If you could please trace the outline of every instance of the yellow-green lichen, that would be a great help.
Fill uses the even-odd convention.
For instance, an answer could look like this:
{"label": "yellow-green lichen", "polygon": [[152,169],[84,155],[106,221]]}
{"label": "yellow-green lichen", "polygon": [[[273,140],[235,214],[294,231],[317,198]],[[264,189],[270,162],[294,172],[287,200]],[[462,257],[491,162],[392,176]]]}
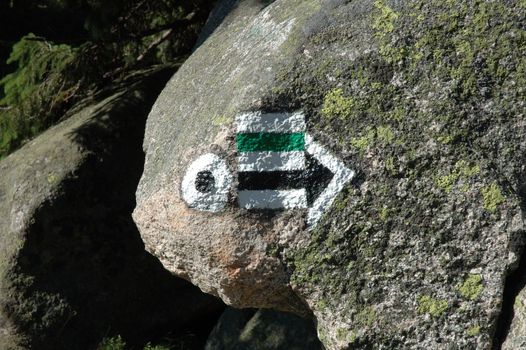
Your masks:
{"label": "yellow-green lichen", "polygon": [[441,299],[436,299],[428,295],[423,295],[418,297],[417,301],[418,305],[418,309],[417,310],[419,314],[428,314],[434,317],[439,317],[448,309],[449,305],[447,300]]}
{"label": "yellow-green lichen", "polygon": [[322,299],[320,300],[316,303],[316,305],[318,310],[322,311],[326,309],[327,308],[327,304],[326,300]]}
{"label": "yellow-green lichen", "polygon": [[514,308],[515,312],[517,312],[524,313],[526,310],[526,308],[523,303],[521,295],[520,294],[515,298],[514,303]]}
{"label": "yellow-green lichen", "polygon": [[[395,134],[389,126],[380,126],[376,128],[369,127],[364,134],[358,137],[352,137],[350,141],[351,145],[355,148],[362,152],[377,142],[380,144],[391,144],[395,138]],[[392,164],[394,170],[394,164]],[[393,162],[393,160],[390,161]]]}
{"label": "yellow-green lichen", "polygon": [[390,63],[396,63],[404,58],[407,51],[405,47],[397,47],[392,44],[390,38],[390,34],[395,30],[395,24],[399,17],[398,13],[388,6],[381,0],[377,0],[374,4],[376,10],[373,16],[373,28],[375,31],[375,35],[379,42],[379,52],[386,61]]}
{"label": "yellow-green lichen", "polygon": [[352,146],[356,148],[360,151],[362,152],[374,143],[375,137],[375,131],[373,128],[369,128],[365,134],[359,137],[353,137],[350,142]]}
{"label": "yellow-green lichen", "polygon": [[383,34],[394,32],[393,31],[395,27],[394,24],[400,15],[394,11],[381,0],[376,0],[374,4],[375,7],[379,12],[376,17],[373,24],[373,28],[377,31]]}
{"label": "yellow-green lichen", "polygon": [[58,178],[56,174],[52,173],[49,173],[47,177],[47,181],[49,184],[53,184],[57,182]]}
{"label": "yellow-green lichen", "polygon": [[459,179],[467,179],[472,177],[480,173],[480,167],[477,165],[470,165],[466,160],[461,160],[456,163],[453,169],[449,174],[441,176],[435,178],[435,185],[439,188],[449,193],[453,188],[453,187]]}
{"label": "yellow-green lichen", "polygon": [[393,132],[390,127],[386,126],[379,126],[377,129],[377,136],[378,140],[384,143],[390,143],[394,140],[395,136]]}
{"label": "yellow-green lichen", "polygon": [[317,330],[319,340],[324,344],[328,342],[328,338],[327,334],[324,329],[319,327]]}
{"label": "yellow-green lichen", "polygon": [[226,115],[217,115],[212,118],[212,123],[217,126],[220,126],[230,124],[233,120],[233,118]]}
{"label": "yellow-green lichen", "polygon": [[324,103],[321,111],[322,115],[327,118],[334,118],[336,117],[344,119],[349,117],[352,113],[352,110],[354,106],[354,101],[352,97],[345,97],[342,88],[333,89],[327,93],[324,99]]}
{"label": "yellow-green lichen", "polygon": [[477,325],[475,326],[470,327],[466,330],[466,334],[471,337],[472,337],[476,336],[480,334],[481,327]]}
{"label": "yellow-green lichen", "polygon": [[484,287],[483,288],[482,276],[478,274],[470,274],[458,289],[461,295],[465,298],[469,300],[474,300],[478,298]]}
{"label": "yellow-green lichen", "polygon": [[338,328],[336,331],[336,339],[341,342],[352,343],[356,342],[357,337],[356,333],[351,330],[348,330],[344,328]]}
{"label": "yellow-green lichen", "polygon": [[355,323],[361,326],[371,326],[377,317],[376,312],[372,307],[366,307],[357,314],[356,315],[354,319]]}
{"label": "yellow-green lichen", "polygon": [[399,106],[398,106],[388,113],[388,117],[391,119],[399,122],[402,121],[405,115],[405,112],[403,108]]}
{"label": "yellow-green lichen", "polygon": [[447,192],[450,192],[458,178],[457,174],[452,173],[450,174],[435,178],[435,182],[436,186],[443,190]]}
{"label": "yellow-green lichen", "polygon": [[395,164],[394,157],[390,157],[386,159],[385,164],[385,169],[389,171],[391,174],[395,173]]}
{"label": "yellow-green lichen", "polygon": [[447,135],[440,135],[437,137],[437,141],[443,144],[450,144],[454,140],[454,136],[449,134],[445,134]]}
{"label": "yellow-green lichen", "polygon": [[495,212],[497,209],[497,207],[505,201],[505,197],[503,196],[500,188],[496,182],[482,188],[481,191],[483,197],[484,205],[485,209],[491,212]]}
{"label": "yellow-green lichen", "polygon": [[379,212],[378,217],[379,215],[380,220],[384,222],[387,221],[388,216],[389,214],[389,210],[388,208],[384,206]]}
{"label": "yellow-green lichen", "polygon": [[474,176],[480,173],[480,167],[477,165],[471,166],[467,161],[463,160],[460,161],[456,163],[456,170],[459,172],[461,176],[466,178]]}
{"label": "yellow-green lichen", "polygon": [[338,196],[332,206],[332,209],[333,207],[335,211],[340,212],[344,210],[348,205],[350,196]]}

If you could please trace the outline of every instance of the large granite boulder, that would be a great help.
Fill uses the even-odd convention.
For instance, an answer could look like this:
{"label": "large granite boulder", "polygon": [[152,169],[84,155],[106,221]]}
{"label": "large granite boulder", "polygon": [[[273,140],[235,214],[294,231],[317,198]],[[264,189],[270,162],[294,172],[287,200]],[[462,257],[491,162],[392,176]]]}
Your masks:
{"label": "large granite boulder", "polygon": [[524,1],[390,1],[256,0],[220,2],[210,35],[178,71],[157,100],[148,118],[144,146],[146,153],[145,169],[138,188],[134,217],[148,250],[160,259],[165,267],[234,306],[273,308],[316,318],[320,339],[328,349],[361,348],[402,349],[491,348],[502,303],[505,278],[517,265],[525,235],[526,133],[525,103],[526,83],[526,7]]}
{"label": "large granite boulder", "polygon": [[210,312],[221,310],[221,305],[186,282],[176,278],[163,268],[157,259],[146,253],[138,232],[131,218],[131,212],[135,205],[134,193],[143,167],[141,144],[146,116],[158,93],[174,70],[164,70],[141,74],[122,82],[123,87],[98,98],[96,102],[81,108],[65,121],[52,128],[0,162],[0,290],[0,349],[94,349],[103,337],[119,334],[132,346],[182,326]]}

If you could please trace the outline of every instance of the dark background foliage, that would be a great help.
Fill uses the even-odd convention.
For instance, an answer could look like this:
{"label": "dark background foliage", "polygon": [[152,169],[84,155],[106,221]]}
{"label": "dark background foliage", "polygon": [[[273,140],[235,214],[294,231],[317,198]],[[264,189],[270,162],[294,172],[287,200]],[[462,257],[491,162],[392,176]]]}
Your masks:
{"label": "dark background foliage", "polygon": [[50,126],[65,117],[67,110],[80,100],[88,98],[134,71],[162,64],[176,64],[182,62],[189,53],[214,1],[197,0],[116,0],[111,2],[100,0],[0,0],[0,158],[5,156]]}

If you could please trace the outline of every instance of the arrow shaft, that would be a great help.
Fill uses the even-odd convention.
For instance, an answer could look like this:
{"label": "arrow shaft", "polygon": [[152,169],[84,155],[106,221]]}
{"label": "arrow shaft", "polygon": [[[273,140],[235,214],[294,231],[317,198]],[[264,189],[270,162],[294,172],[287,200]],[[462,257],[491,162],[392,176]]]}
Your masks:
{"label": "arrow shaft", "polygon": [[262,151],[260,152],[246,152],[238,154],[238,170],[241,172],[253,172],[290,171],[305,169],[305,153],[302,151],[280,152],[274,152]]}
{"label": "arrow shaft", "polygon": [[273,190],[296,189],[300,189],[305,186],[304,175],[303,176],[304,171],[300,170],[301,171],[292,171],[286,172],[278,171],[262,173],[263,172],[242,172],[238,174],[238,190]]}
{"label": "arrow shaft", "polygon": [[307,195],[305,189],[297,189],[293,190],[283,190],[239,191],[238,194],[238,202],[240,207],[247,209],[303,209],[308,207],[307,202]]}

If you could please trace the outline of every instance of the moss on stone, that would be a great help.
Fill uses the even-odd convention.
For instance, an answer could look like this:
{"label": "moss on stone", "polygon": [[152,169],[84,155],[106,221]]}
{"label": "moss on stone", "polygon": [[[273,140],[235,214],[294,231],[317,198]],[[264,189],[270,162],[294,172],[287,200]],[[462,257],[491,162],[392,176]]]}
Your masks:
{"label": "moss on stone", "polygon": [[384,222],[387,221],[388,216],[389,214],[389,210],[388,208],[384,206],[382,209],[381,208],[378,215],[380,219],[380,220]]}
{"label": "moss on stone", "polygon": [[358,325],[363,326],[371,326],[374,322],[377,316],[375,311],[374,308],[370,307],[366,307],[358,313],[355,317],[354,320]]}
{"label": "moss on stone", "polygon": [[451,191],[458,178],[457,174],[452,173],[447,175],[441,176],[436,178],[435,181],[436,186],[443,190],[447,192]]}
{"label": "moss on stone", "polygon": [[367,149],[372,143],[372,139],[366,135],[364,136],[351,138],[351,145],[360,151],[363,151]]}
{"label": "moss on stone", "polygon": [[395,136],[392,130],[389,126],[379,126],[376,131],[378,140],[381,142],[388,144],[392,142],[394,140]]}
{"label": "moss on stone", "polygon": [[496,182],[489,185],[482,188],[481,191],[483,197],[484,205],[485,209],[491,212],[495,212],[498,206],[504,202],[505,200],[504,196],[503,196],[500,188]]}
{"label": "moss on stone", "polygon": [[472,337],[476,336],[480,334],[481,327],[477,325],[475,326],[469,327],[466,331],[467,335],[471,337]]}
{"label": "moss on stone", "polygon": [[449,174],[441,176],[435,177],[435,182],[436,186],[443,190],[447,192],[451,192],[451,191],[458,180],[463,179],[468,179],[480,173],[480,167],[477,165],[470,165],[470,163],[464,160],[459,160],[455,165],[453,169]]}
{"label": "moss on stone", "polygon": [[417,310],[419,314],[428,314],[434,317],[438,317],[442,315],[448,309],[449,305],[447,300],[441,299],[436,299],[428,295],[422,295],[417,300],[418,304],[418,308]]}
{"label": "moss on stone", "polygon": [[357,335],[354,331],[343,328],[338,328],[336,331],[336,337],[340,342],[344,342],[348,344],[350,343],[350,344],[354,343],[357,339]]}
{"label": "moss on stone", "polygon": [[393,32],[395,27],[394,22],[398,19],[399,15],[393,9],[386,5],[384,1],[380,0],[376,0],[374,3],[375,8],[380,12],[375,19],[373,24],[373,28],[378,31],[385,34]]}
{"label": "moss on stone", "polygon": [[526,307],[524,305],[522,301],[522,298],[520,294],[516,296],[514,302],[514,310],[517,310],[515,311],[523,313],[526,311]]}
{"label": "moss on stone", "polygon": [[233,122],[233,117],[222,114],[223,115],[217,115],[212,118],[212,123],[216,126],[218,126],[227,125]]}
{"label": "moss on stone", "polygon": [[397,47],[393,45],[390,39],[391,34],[395,29],[396,23],[400,15],[396,12],[383,1],[381,0],[377,0],[374,4],[376,12],[373,16],[373,25],[372,27],[375,31],[375,35],[379,43],[379,52],[387,62],[394,64],[402,60],[406,53],[406,49],[403,47]]}
{"label": "moss on stone", "polygon": [[325,97],[323,107],[321,111],[322,115],[329,119],[337,117],[343,119],[347,118],[352,114],[352,110],[354,106],[354,101],[352,97],[345,97],[341,88],[337,88],[328,92]]}
{"label": "moss on stone", "polygon": [[478,274],[470,274],[458,289],[461,295],[465,298],[469,300],[476,300],[484,288],[482,280],[482,276]]}
{"label": "moss on stone", "polygon": [[394,174],[395,172],[395,161],[394,157],[388,157],[385,162],[385,168],[389,173]]}

